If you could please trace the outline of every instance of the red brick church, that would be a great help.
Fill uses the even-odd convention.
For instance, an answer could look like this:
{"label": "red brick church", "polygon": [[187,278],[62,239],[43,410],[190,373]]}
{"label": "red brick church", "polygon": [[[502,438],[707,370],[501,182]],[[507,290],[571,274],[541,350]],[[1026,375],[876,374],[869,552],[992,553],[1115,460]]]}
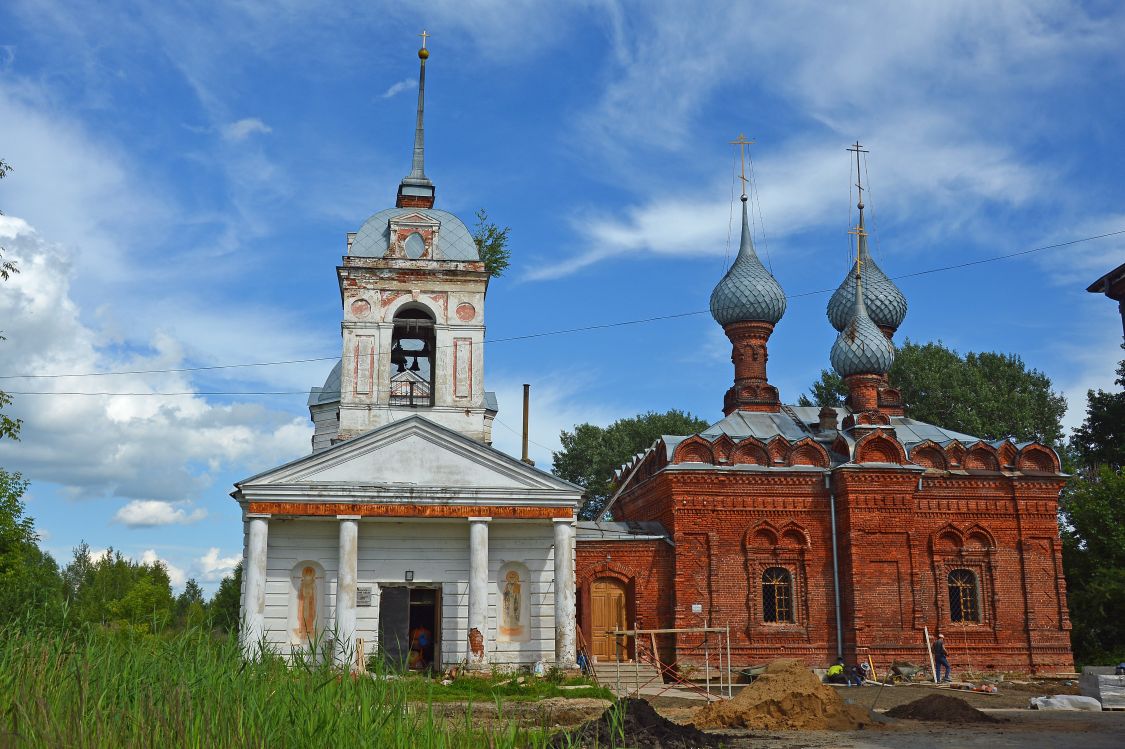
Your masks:
{"label": "red brick church", "polygon": [[[856,262],[828,304],[828,319],[839,332],[830,360],[849,388],[843,408],[787,407],[767,378],[768,341],[787,306],[782,288],[756,256],[750,235],[744,193],[740,252],[711,295],[711,313],[731,341],[735,381],[724,397],[724,418],[697,435],[664,436],[621,468],[610,510],[615,522],[579,524],[576,561],[579,626],[593,656],[602,662],[635,658],[635,642],[616,646],[606,630],[729,627],[731,661],[736,668],[785,655],[816,665],[870,655],[877,665],[898,659],[925,662],[924,631],[944,633],[956,668],[1042,672],[1073,670],[1057,514],[1058,497],[1064,482],[1057,453],[1043,444],[984,440],[905,417],[901,396],[886,379],[895,353],[892,337],[907,313],[904,295],[870,258],[860,199]],[[672,633],[655,638],[661,662],[698,663],[698,634]]]}

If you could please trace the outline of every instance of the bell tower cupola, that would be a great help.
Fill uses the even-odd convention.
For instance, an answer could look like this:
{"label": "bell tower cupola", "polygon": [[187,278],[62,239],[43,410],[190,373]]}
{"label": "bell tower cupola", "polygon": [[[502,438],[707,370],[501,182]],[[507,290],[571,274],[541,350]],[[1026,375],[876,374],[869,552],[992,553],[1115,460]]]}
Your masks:
{"label": "bell tower cupola", "polygon": [[423,32],[416,131],[411,173],[399,185],[395,207],[377,211],[355,233],[348,233],[345,254],[337,270],[342,306],[342,358],[323,386],[312,390],[309,405],[315,428],[313,448],[321,449],[410,415],[419,415],[487,444],[491,442],[491,424],[498,410],[494,393],[484,391],[485,299],[489,278],[472,233],[456,215],[434,207],[434,185],[424,174],[423,106],[428,34]]}

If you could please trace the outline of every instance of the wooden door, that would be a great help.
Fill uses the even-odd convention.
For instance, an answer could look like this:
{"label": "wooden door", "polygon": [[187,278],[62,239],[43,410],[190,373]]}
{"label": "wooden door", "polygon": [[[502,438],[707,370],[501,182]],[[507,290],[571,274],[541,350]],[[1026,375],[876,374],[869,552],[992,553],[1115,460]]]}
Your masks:
{"label": "wooden door", "polygon": [[591,587],[591,646],[594,658],[599,662],[628,660],[628,644],[625,638],[616,638],[606,633],[609,630],[623,630],[627,628],[626,600],[626,585],[618,580],[610,578],[602,578],[594,581]]}

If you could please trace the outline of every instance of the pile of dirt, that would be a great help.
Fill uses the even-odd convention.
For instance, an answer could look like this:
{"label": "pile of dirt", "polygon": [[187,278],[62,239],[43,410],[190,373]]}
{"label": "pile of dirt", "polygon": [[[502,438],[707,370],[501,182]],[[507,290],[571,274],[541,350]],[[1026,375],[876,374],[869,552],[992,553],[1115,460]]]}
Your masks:
{"label": "pile of dirt", "polygon": [[903,704],[886,711],[886,715],[894,718],[927,721],[937,721],[951,723],[995,723],[1001,721],[973,707],[961,698],[940,694],[931,694],[909,703]]}
{"label": "pile of dirt", "polygon": [[836,689],[821,682],[818,677],[798,661],[791,659],[779,659],[770,663],[764,673],[731,700],[713,703],[701,708],[694,718],[697,726],[705,727],[742,728],[764,730],[804,729],[809,730],[856,730],[877,724],[867,709],[857,705],[846,704]]}
{"label": "pile of dirt", "polygon": [[709,735],[690,725],[679,725],[660,716],[646,700],[630,698],[617,703],[624,711],[623,715],[615,714],[615,708],[608,709],[596,720],[588,722],[571,731],[557,733],[548,745],[553,748],[570,747],[613,747],[624,746],[639,749],[704,749],[723,746],[722,737]]}

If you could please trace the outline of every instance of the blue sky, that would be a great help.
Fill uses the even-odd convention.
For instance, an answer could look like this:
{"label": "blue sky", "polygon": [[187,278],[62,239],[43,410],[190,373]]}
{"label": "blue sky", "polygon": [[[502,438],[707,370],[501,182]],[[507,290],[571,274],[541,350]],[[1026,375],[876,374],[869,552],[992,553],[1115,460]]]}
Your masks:
{"label": "blue sky", "polygon": [[[16,169],[0,183],[0,243],[24,272],[0,287],[0,374],[54,374],[186,367],[338,356],[340,311],[335,272],[346,234],[393,200],[399,179],[409,171],[420,29],[431,32],[427,87],[427,173],[438,186],[438,205],[471,221],[479,207],[511,230],[512,268],[490,285],[486,318],[489,339],[692,312],[675,319],[488,345],[485,382],[501,396],[496,446],[517,452],[521,382],[533,384],[533,458],[546,466],[561,428],[676,407],[716,420],[732,374],[727,341],[706,312],[709,294],[737,246],[734,136],[750,136],[761,221],[754,229],[758,249],[790,296],[836,288],[849,264],[849,144],[859,138],[867,148],[876,260],[892,276],[1124,229],[1121,122],[1125,119],[1125,13],[1118,3],[1009,2],[779,3],[475,2],[81,3],[12,0],[0,6],[0,155]],[[309,450],[305,396],[203,395],[215,391],[303,391],[322,382],[330,362],[284,366],[90,378],[4,379],[5,390],[54,393],[18,396],[8,412],[25,419],[22,442],[0,445],[0,464],[31,479],[28,505],[51,551],[64,561],[79,541],[169,563],[175,579],[196,576],[211,590],[241,551],[239,512],[228,494],[234,481]],[[1125,238],[1117,236],[1013,259],[899,281],[911,307],[899,337],[1019,354],[1072,400],[1067,426],[1080,423],[1086,388],[1111,386],[1121,332],[1115,305],[1083,289],[1125,258]],[[834,334],[823,313],[828,293],[794,296],[771,341],[770,379],[792,403],[826,365]],[[72,391],[122,393],[189,392],[188,396],[60,395]]]}

